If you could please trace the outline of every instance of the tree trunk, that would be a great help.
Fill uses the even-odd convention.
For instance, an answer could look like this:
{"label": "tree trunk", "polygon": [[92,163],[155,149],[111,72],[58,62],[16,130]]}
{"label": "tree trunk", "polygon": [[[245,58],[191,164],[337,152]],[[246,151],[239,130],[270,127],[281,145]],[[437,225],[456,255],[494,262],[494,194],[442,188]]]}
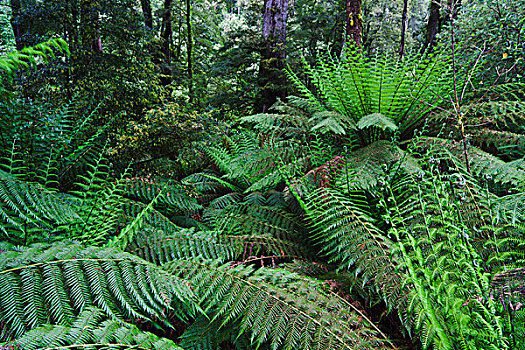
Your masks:
{"label": "tree trunk", "polygon": [[97,54],[102,53],[102,42],[100,34],[99,11],[98,7],[93,5],[93,0],[84,0],[81,5],[81,14],[80,12],[81,19],[82,41],[82,45],[85,51],[90,52]]}
{"label": "tree trunk", "polygon": [[144,22],[146,27],[150,29],[154,28],[153,27],[153,19],[152,14],[151,1],[149,0],[141,0],[141,5],[144,18]]}
{"label": "tree trunk", "polygon": [[69,36],[68,43],[70,50],[76,50],[79,45],[79,21],[78,0],[70,0],[69,3],[71,15],[71,22]]}
{"label": "tree trunk", "polygon": [[405,40],[407,24],[407,16],[408,4],[408,0],[404,0],[402,18],[401,36],[399,53],[400,57],[404,57],[405,45]]}
{"label": "tree trunk", "polygon": [[191,4],[190,0],[186,0],[186,13],[187,35],[187,64],[188,76],[189,98],[189,102],[192,103],[194,98],[193,79],[192,55],[192,50],[193,46],[192,37],[191,14]]}
{"label": "tree trunk", "polygon": [[22,37],[23,33],[22,23],[20,22],[21,8],[21,0],[11,0],[10,3],[12,12],[10,21],[14,36],[17,50],[21,50],[24,46]]}
{"label": "tree trunk", "polygon": [[162,23],[161,37],[162,39],[162,51],[164,55],[166,64],[169,65],[171,64],[171,52],[172,30],[172,23],[171,14],[172,0],[165,0],[164,5]]}
{"label": "tree trunk", "polygon": [[282,71],[285,67],[286,49],[285,49],[287,30],[286,29],[289,3],[288,0],[265,0],[264,5],[262,29],[262,34],[264,42],[264,47],[259,68],[259,86],[261,87],[262,99],[262,109],[265,113],[270,106],[274,104],[278,97],[285,99],[286,95],[285,82],[285,77]]}
{"label": "tree trunk", "polygon": [[431,51],[436,44],[435,40],[436,36],[439,31],[441,22],[441,18],[440,13],[441,5],[438,0],[431,0],[430,11],[425,38],[425,43],[423,49],[422,47],[422,52],[427,51],[425,50]]}
{"label": "tree trunk", "polygon": [[363,26],[362,9],[362,0],[346,0],[346,34],[345,41],[356,46],[356,48],[360,49],[362,45]]}

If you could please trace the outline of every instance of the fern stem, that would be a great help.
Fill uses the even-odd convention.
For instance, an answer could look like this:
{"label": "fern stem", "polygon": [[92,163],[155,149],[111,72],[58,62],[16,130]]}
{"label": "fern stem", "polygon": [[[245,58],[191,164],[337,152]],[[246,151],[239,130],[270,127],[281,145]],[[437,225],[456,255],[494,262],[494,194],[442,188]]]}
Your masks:
{"label": "fern stem", "polygon": [[[99,262],[109,261],[118,262],[125,261],[125,259],[102,259],[81,258],[77,259],[67,259],[50,261],[28,265],[22,266],[1,271],[0,270],[0,274],[2,274],[29,268],[43,266],[49,264],[63,263],[67,262],[78,261],[101,261]],[[150,265],[150,263],[143,261],[145,262],[139,261],[134,261],[134,263],[146,265]]]}

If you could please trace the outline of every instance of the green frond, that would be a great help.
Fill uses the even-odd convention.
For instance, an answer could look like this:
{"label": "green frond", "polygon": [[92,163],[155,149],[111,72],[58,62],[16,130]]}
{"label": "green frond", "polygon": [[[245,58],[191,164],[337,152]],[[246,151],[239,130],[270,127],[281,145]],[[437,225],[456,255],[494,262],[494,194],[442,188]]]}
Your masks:
{"label": "green frond", "polygon": [[198,232],[192,228],[190,229],[181,229],[177,231],[164,232],[155,230],[144,230],[139,234],[134,236],[134,240],[127,246],[127,251],[144,259],[159,265],[178,259],[202,257],[206,259],[214,259],[233,260],[240,256],[244,248],[243,242],[239,236],[239,239],[223,237],[214,232]]}
{"label": "green frond", "polygon": [[9,77],[13,74],[15,70],[25,68],[32,66],[36,67],[37,62],[35,57],[39,57],[46,60],[50,57],[54,57],[54,52],[52,47],[61,53],[69,54],[67,43],[61,38],[51,39],[45,42],[40,43],[32,47],[28,47],[24,48],[20,51],[9,53],[7,55],[0,57],[0,67]]}
{"label": "green frond", "polygon": [[194,188],[197,193],[197,198],[200,203],[207,204],[211,201],[231,191],[242,192],[242,190],[238,185],[229,182],[222,178],[218,175],[210,171],[204,171],[204,172],[192,174],[182,180],[183,185],[190,186]]}
{"label": "green frond", "polygon": [[364,129],[372,127],[378,128],[384,131],[387,129],[392,132],[397,130],[398,128],[394,121],[388,117],[380,113],[374,113],[364,116],[358,121],[357,126],[360,129]]}
{"label": "green frond", "polygon": [[369,189],[376,186],[381,178],[381,174],[384,174],[387,168],[394,167],[401,173],[416,174],[420,173],[421,169],[417,160],[390,142],[386,141],[378,141],[370,145],[362,148],[350,154],[346,159],[345,169],[340,174],[336,180],[337,187],[343,189],[350,187],[362,189]]}
{"label": "green frond", "polygon": [[130,318],[146,319],[154,323],[158,320],[168,325],[168,312],[174,312],[182,319],[192,315],[195,310],[195,295],[185,282],[167,273],[160,268],[132,255],[114,250],[94,247],[85,248],[78,244],[67,242],[62,242],[50,246],[41,244],[22,249],[3,252],[0,256],[0,316],[6,322],[5,326],[11,335],[18,337],[27,331],[47,323],[68,326],[72,325],[79,313],[91,306],[102,309],[107,316],[123,320]]}
{"label": "green frond", "polygon": [[395,265],[391,258],[391,250],[392,242],[374,226],[374,221],[362,208],[363,199],[357,196],[353,199],[345,197],[333,189],[325,188],[320,188],[309,193],[304,199],[307,210],[307,215],[312,227],[316,230],[316,242],[331,263],[337,263],[340,268],[344,268],[362,276],[364,283],[368,283],[384,296],[390,306],[395,305],[399,298],[401,278],[396,272]]}
{"label": "green frond", "polygon": [[173,181],[168,181],[161,179],[151,179],[134,178],[124,180],[122,184],[123,188],[122,190],[124,195],[133,199],[146,203],[150,203],[158,194],[159,196],[156,201],[156,206],[166,207],[171,211],[186,212],[195,211],[202,208],[197,202],[195,198],[190,197],[189,192],[181,185]]}
{"label": "green frond", "polygon": [[338,112],[330,111],[322,111],[311,114],[312,116],[309,121],[312,125],[310,129],[313,132],[318,131],[322,133],[333,133],[339,135],[343,135],[347,134],[346,130],[356,130],[356,125],[354,121],[346,119],[345,117]]}
{"label": "green frond", "polygon": [[19,180],[15,177],[5,172],[0,170],[0,223],[0,231],[7,239],[15,242],[24,240],[29,243],[34,237],[34,235],[46,235],[59,226],[78,223],[82,221],[76,209],[64,201],[55,193],[36,183],[31,183]]}
{"label": "green frond", "polygon": [[[278,101],[270,108],[279,113],[263,113],[254,115],[244,116],[241,118],[241,122],[251,124],[253,124],[256,129],[263,133],[271,135],[276,134],[284,137],[295,136],[308,133],[311,128],[310,113],[304,107],[298,99],[291,96],[289,102]],[[267,137],[262,139],[261,141],[269,142],[271,138]]]}
{"label": "green frond", "polygon": [[232,321],[239,322],[240,326],[239,334],[249,333],[254,344],[268,344],[275,349],[374,349],[391,348],[388,342],[369,320],[353,306],[342,299],[323,290],[320,283],[283,270],[262,268],[255,271],[250,267],[230,265],[220,265],[212,262],[187,260],[173,262],[166,266],[167,270],[189,280],[196,293],[201,296],[204,308],[214,314],[214,320],[218,320],[223,326]]}
{"label": "green frond", "polygon": [[[467,150],[470,168],[478,177],[487,178],[496,183],[518,185],[525,181],[525,161],[522,159],[510,162],[505,162],[499,158],[478,148],[470,145]],[[459,166],[461,164],[466,164],[465,157],[465,150],[462,142],[437,138],[422,138],[420,142],[424,143],[424,147],[437,146],[449,152],[447,153],[442,153],[442,156],[449,159]]]}
{"label": "green frond", "polygon": [[270,349],[270,346],[260,346],[252,345],[249,334],[238,335],[236,330],[239,328],[239,325],[233,322],[222,327],[219,321],[210,322],[210,318],[214,316],[203,315],[196,319],[185,331],[182,335],[180,346],[187,349],[202,350],[221,350],[225,343],[233,347],[237,350],[254,350],[258,349],[263,350]]}
{"label": "green frond", "polygon": [[159,265],[178,259],[193,258],[201,257],[207,259],[218,259],[223,261],[248,260],[261,256],[265,259],[292,258],[302,258],[306,259],[314,257],[313,251],[303,244],[293,241],[276,238],[266,235],[226,235],[222,233],[213,231],[197,231],[192,228],[167,233],[160,231],[149,229],[142,230],[127,247],[127,251],[144,259]]}
{"label": "green frond", "polygon": [[228,207],[214,214],[214,219],[218,231],[229,233],[237,233],[263,235],[289,239],[297,239],[303,235],[301,224],[293,215],[275,207],[253,205],[249,203],[240,203],[236,205]]}
{"label": "green frond", "polygon": [[520,223],[525,223],[525,193],[518,193],[505,196],[498,198],[494,201],[493,206],[495,213],[496,219],[501,222]]}
{"label": "green frond", "polygon": [[11,345],[30,350],[44,349],[49,350],[63,350],[71,348],[78,349],[140,349],[173,350],[182,349],[172,341],[141,330],[134,325],[124,322],[107,318],[103,310],[93,307],[86,307],[70,326],[58,325],[43,325],[29,331],[22,336],[0,346],[7,347]]}

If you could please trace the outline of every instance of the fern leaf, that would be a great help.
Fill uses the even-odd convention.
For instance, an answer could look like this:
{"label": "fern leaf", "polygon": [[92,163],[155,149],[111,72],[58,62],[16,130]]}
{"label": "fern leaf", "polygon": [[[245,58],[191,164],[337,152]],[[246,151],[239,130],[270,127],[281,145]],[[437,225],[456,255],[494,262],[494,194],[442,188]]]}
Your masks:
{"label": "fern leaf", "polygon": [[201,295],[205,308],[215,314],[214,319],[221,320],[223,325],[237,319],[240,323],[240,334],[250,332],[254,343],[259,345],[269,342],[273,348],[292,349],[372,349],[391,348],[387,342],[373,325],[348,304],[340,299],[321,290],[319,283],[282,270],[270,269],[260,269],[254,272],[252,268],[239,266],[223,265],[208,262],[187,260],[170,263],[167,270],[190,280],[197,294]]}
{"label": "fern leaf", "polygon": [[363,129],[371,127],[375,127],[379,128],[383,131],[387,129],[392,132],[398,129],[398,127],[393,120],[384,115],[380,113],[373,113],[363,117],[358,121],[357,126],[359,129]]}
{"label": "fern leaf", "polygon": [[[417,161],[398,147],[387,141],[378,141],[368,146],[361,148],[346,158],[346,171],[342,171],[336,181],[338,188],[345,188],[349,186],[361,189],[368,189],[377,186],[379,180],[387,168],[394,167],[405,173],[414,174],[420,173],[421,169]],[[347,171],[351,177],[350,183],[348,184]]]}
{"label": "fern leaf", "polygon": [[382,293],[390,306],[396,305],[400,296],[400,283],[401,279],[396,272],[394,264],[391,258],[391,241],[386,237],[374,226],[373,221],[360,207],[353,203],[351,199],[346,197],[331,189],[321,188],[304,197],[308,218],[317,232],[316,237],[317,244],[332,263],[337,263],[340,267],[361,275],[365,283],[370,283],[378,292]]}
{"label": "fern leaf", "polygon": [[[175,349],[182,349],[170,340],[156,336],[148,332],[144,332],[140,330],[134,325],[120,321],[107,319],[104,311],[90,306],[80,313],[71,326],[57,325],[43,325],[28,332],[11,342],[21,348],[35,350],[39,349],[54,350],[72,348],[101,349],[105,348],[118,349],[135,349],[133,348],[162,350]],[[9,346],[9,342],[3,346]]]}
{"label": "fern leaf", "polygon": [[[26,235],[28,229],[28,225],[32,227],[42,234],[47,231],[41,229],[44,227],[51,231],[53,227],[77,223],[81,221],[81,219],[75,208],[65,202],[58,196],[44,187],[38,184],[21,181],[7,173],[0,171],[0,198],[2,201],[0,204],[0,218],[5,224],[0,226],[0,231],[4,233],[8,238],[15,241],[19,240]],[[28,241],[34,238],[31,237]]]}
{"label": "fern leaf", "polygon": [[49,323],[70,326],[81,311],[90,306],[101,308],[107,316],[122,320],[130,317],[148,319],[153,322],[154,317],[168,325],[166,310],[175,310],[181,319],[195,311],[195,297],[185,282],[168,274],[158,267],[131,255],[113,250],[92,247],[86,248],[74,243],[64,242],[50,246],[38,245],[19,251],[8,251],[0,254],[0,317],[6,321],[6,326],[12,335],[19,336],[29,330],[45,323]]}

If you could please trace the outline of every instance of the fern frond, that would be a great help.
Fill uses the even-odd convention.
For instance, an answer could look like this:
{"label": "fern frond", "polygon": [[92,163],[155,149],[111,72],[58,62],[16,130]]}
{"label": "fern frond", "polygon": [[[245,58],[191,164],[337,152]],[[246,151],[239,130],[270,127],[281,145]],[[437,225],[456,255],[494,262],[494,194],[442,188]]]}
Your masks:
{"label": "fern frond", "polygon": [[498,198],[493,202],[493,206],[496,218],[498,222],[521,223],[525,223],[525,193],[519,193],[505,196]]}
{"label": "fern frond", "polygon": [[[525,181],[525,161],[521,159],[510,162],[505,162],[499,158],[471,145],[467,150],[470,168],[477,175],[483,178],[489,178],[496,183],[518,185]],[[456,164],[465,164],[465,150],[462,142],[438,138],[428,138],[426,137],[421,139],[421,145],[425,147],[438,146],[448,151],[448,153],[442,153],[442,157],[447,157]]]}
{"label": "fern frond", "polygon": [[240,233],[282,238],[287,239],[296,239],[302,236],[302,228],[300,222],[292,215],[282,210],[273,207],[253,205],[248,203],[242,203],[228,207],[214,214],[216,223],[216,230],[227,233]]}
{"label": "fern frond", "polygon": [[[78,349],[131,349],[182,350],[174,342],[165,338],[161,338],[151,333],[142,331],[134,325],[122,321],[107,319],[103,310],[93,307],[89,307],[80,313],[71,326],[57,325],[44,325],[34,329],[15,339],[10,343],[24,349],[37,350],[37,349],[56,350],[73,348]],[[2,345],[8,347],[9,343]]]}
{"label": "fern frond", "polygon": [[24,182],[11,175],[0,170],[0,198],[2,201],[0,204],[0,220],[5,223],[0,226],[0,230],[9,240],[18,241],[24,238],[28,243],[34,238],[29,235],[30,231],[44,235],[47,229],[48,234],[55,228],[61,225],[75,224],[82,221],[76,209],[62,200],[59,196],[39,184]]}
{"label": "fern frond", "polygon": [[188,192],[183,186],[172,181],[166,181],[162,179],[150,179],[135,178],[131,179],[123,180],[123,194],[134,199],[146,203],[150,203],[160,192],[161,194],[156,201],[156,206],[168,207],[170,211],[184,212],[195,211],[202,208],[194,198],[190,197]]}
{"label": "fern frond", "polygon": [[26,47],[19,51],[9,53],[6,55],[0,58],[0,68],[10,77],[16,70],[32,66],[36,68],[37,61],[36,61],[35,57],[39,57],[45,60],[49,57],[54,57],[54,51],[50,48],[54,48],[61,53],[70,54],[68,47],[67,42],[60,38],[55,39],[51,39],[45,42],[40,43],[32,47]]}
{"label": "fern frond", "polygon": [[295,258],[313,259],[315,255],[306,245],[295,242],[263,235],[226,235],[220,232],[208,231],[197,231],[192,228],[168,233],[154,230],[144,230],[139,234],[135,236],[133,241],[128,245],[127,250],[131,253],[159,265],[178,259],[201,257],[207,259],[218,259],[223,261],[248,260],[263,255],[262,259]]}
{"label": "fern frond", "polygon": [[359,129],[364,129],[374,127],[381,129],[383,131],[387,129],[391,131],[394,131],[398,129],[398,127],[393,120],[386,116],[380,113],[373,113],[368,115],[364,116],[358,121],[357,125]]}
{"label": "fern frond", "polygon": [[254,272],[250,267],[223,265],[211,262],[186,260],[170,263],[166,268],[170,271],[190,281],[197,294],[201,295],[205,308],[215,314],[214,319],[222,321],[223,326],[231,321],[238,321],[240,325],[240,334],[251,333],[253,342],[257,344],[269,343],[272,348],[293,349],[372,349],[391,348],[374,325],[343,300],[322,290],[319,283],[282,270],[261,268]]}
{"label": "fern frond", "polygon": [[157,319],[169,326],[167,314],[170,309],[183,319],[195,311],[195,295],[184,281],[170,275],[158,267],[134,256],[114,250],[93,247],[85,248],[75,243],[63,242],[52,245],[38,245],[19,251],[13,250],[1,253],[0,258],[0,316],[6,322],[6,327],[12,335],[19,336],[29,330],[47,323],[70,326],[83,309],[93,306],[102,309],[107,316],[123,320],[130,317],[149,320],[155,323]]}
{"label": "fern frond", "polygon": [[224,347],[225,343],[237,350],[269,350],[270,346],[257,346],[252,344],[249,334],[238,335],[236,330],[240,327],[235,323],[228,324],[222,327],[219,321],[210,322],[210,318],[214,315],[209,316],[205,315],[196,319],[185,331],[182,335],[180,346],[187,349],[204,350],[219,350]]}
{"label": "fern frond", "polygon": [[[326,188],[320,188],[307,195],[304,199],[307,210],[307,215],[312,226],[316,231],[316,242],[331,263],[337,263],[340,268],[347,269],[362,276],[364,283],[368,283],[373,286],[383,295],[389,306],[396,305],[400,297],[400,288],[401,278],[397,273],[391,257],[391,241],[376,228],[371,217],[350,199],[332,189]],[[356,198],[357,202],[363,199]]]}
{"label": "fern frond", "polygon": [[[387,141],[378,141],[370,145],[359,149],[346,158],[346,168],[336,180],[337,188],[353,187],[361,189],[369,189],[377,186],[379,180],[387,168],[394,167],[402,173],[417,174],[421,172],[421,168],[416,159],[411,156],[393,144]],[[349,185],[347,175],[350,175],[351,179]]]}

